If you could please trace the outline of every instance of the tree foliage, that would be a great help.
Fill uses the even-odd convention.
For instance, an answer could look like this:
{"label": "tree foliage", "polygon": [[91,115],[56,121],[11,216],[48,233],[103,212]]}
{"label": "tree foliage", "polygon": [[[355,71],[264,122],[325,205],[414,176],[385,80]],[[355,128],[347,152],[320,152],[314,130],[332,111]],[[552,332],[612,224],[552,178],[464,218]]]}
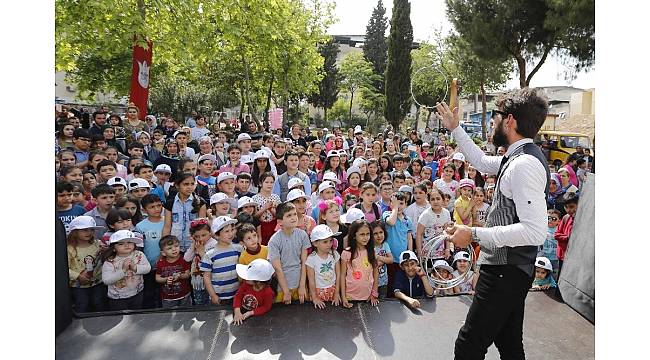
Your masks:
{"label": "tree foliage", "polygon": [[[507,54],[515,60],[518,66],[520,87],[526,87],[545,61],[552,50],[556,50],[561,58],[574,60],[577,69],[590,68],[594,63],[594,41],[595,23],[594,0],[578,0],[574,1],[552,0],[447,0],[447,14],[458,33],[471,45],[472,51],[481,58],[499,60]],[[533,67],[530,71],[526,68],[529,64]]]}
{"label": "tree foliage", "polygon": [[355,93],[360,89],[370,87],[372,86],[372,82],[378,79],[378,77],[373,71],[372,64],[365,60],[360,52],[351,52],[341,61],[340,72],[342,77],[341,84],[342,89],[346,91],[350,96],[348,116],[348,120],[352,121],[352,107]]}
{"label": "tree foliage", "polygon": [[322,107],[324,111],[324,116],[323,120],[326,124],[328,120],[327,111],[332,108],[337,98],[339,93],[341,77],[336,63],[336,57],[340,51],[338,44],[334,43],[331,37],[326,42],[319,44],[319,52],[324,60],[321,70],[322,79],[318,84],[318,92],[314,92],[307,100],[316,107]]}
{"label": "tree foliage", "polygon": [[394,129],[399,129],[399,125],[409,111],[411,104],[410,86],[411,78],[411,51],[413,40],[413,31],[410,19],[410,3],[406,0],[394,0],[390,33],[388,41],[388,60],[385,80],[386,78],[386,102],[385,115],[388,122],[392,124]]}
{"label": "tree foliage", "polygon": [[388,46],[386,38],[386,31],[388,27],[388,21],[386,15],[386,9],[384,8],[382,0],[379,0],[376,7],[373,10],[372,14],[366,27],[366,34],[363,49],[364,58],[372,64],[375,73],[381,77],[373,83],[374,87],[380,92],[384,93],[384,76],[387,64],[388,50]]}

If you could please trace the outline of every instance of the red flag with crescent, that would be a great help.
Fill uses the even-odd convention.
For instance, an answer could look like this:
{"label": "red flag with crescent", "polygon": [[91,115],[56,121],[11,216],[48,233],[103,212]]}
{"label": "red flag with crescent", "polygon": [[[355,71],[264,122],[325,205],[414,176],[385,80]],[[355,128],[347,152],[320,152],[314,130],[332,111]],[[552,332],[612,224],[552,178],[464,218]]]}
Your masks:
{"label": "red flag with crescent", "polygon": [[130,97],[130,101],[138,107],[139,111],[139,116],[142,121],[147,114],[147,107],[150,79],[150,72],[152,57],[152,42],[148,40],[146,49],[136,44],[133,48],[133,60],[131,86]]}

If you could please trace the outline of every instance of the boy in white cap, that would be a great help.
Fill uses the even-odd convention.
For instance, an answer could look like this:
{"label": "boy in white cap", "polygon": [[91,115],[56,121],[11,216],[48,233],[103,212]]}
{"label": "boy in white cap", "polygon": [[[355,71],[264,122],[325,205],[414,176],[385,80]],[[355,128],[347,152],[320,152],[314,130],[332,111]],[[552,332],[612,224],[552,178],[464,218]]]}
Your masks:
{"label": "boy in white cap", "polygon": [[396,272],[393,284],[393,289],[395,298],[404,301],[409,307],[414,309],[420,307],[420,302],[416,298],[424,296],[433,297],[434,290],[426,277],[427,276],[420,266],[417,256],[413,251],[407,250],[401,253],[399,257],[399,265],[401,270]]}
{"label": "boy in white cap", "polygon": [[201,260],[200,269],[203,273],[204,285],[209,294],[212,304],[220,304],[222,300],[229,300],[233,298],[239,286],[237,275],[235,268],[242,250],[241,245],[232,243],[235,236],[235,229],[234,224],[238,221],[227,216],[220,216],[213,220],[211,227],[212,236],[217,239],[217,245],[213,248],[207,251]]}
{"label": "boy in white cap", "polygon": [[557,287],[555,280],[552,275],[553,269],[551,262],[548,258],[544,257],[537,257],[535,263],[535,277],[532,284],[531,291],[545,290]]}
{"label": "boy in white cap", "polygon": [[129,182],[129,194],[136,198],[139,202],[145,195],[149,194],[150,190],[150,186],[149,182],[144,179],[140,178],[135,178]]}
{"label": "boy in white cap", "polygon": [[198,170],[199,174],[196,176],[196,180],[201,182],[205,184],[208,188],[208,192],[210,196],[211,196],[217,192],[216,183],[217,180],[212,174],[214,170],[214,165],[216,161],[216,156],[210,154],[206,154],[198,157]]}
{"label": "boy in white cap", "polygon": [[232,216],[236,216],[237,202],[237,195],[235,190],[236,186],[236,175],[230,172],[221,172],[217,178],[217,187],[219,191],[227,195],[231,207],[230,209]]}
{"label": "boy in white cap", "polygon": [[340,301],[340,254],[332,249],[332,243],[334,237],[341,234],[340,232],[334,233],[326,224],[316,225],[311,234],[312,251],[305,262],[309,287],[311,294],[311,298],[315,308],[325,308],[325,302],[331,302],[332,305],[338,306]]}
{"label": "boy in white cap", "polygon": [[457,269],[452,273],[452,277],[458,277],[463,275],[469,271],[468,278],[464,282],[453,288],[454,293],[463,293],[473,295],[475,292],[476,286],[478,279],[478,274],[471,270],[469,265],[470,257],[469,253],[465,251],[460,251],[454,255],[454,259],[452,265],[455,265]]}
{"label": "boy in white cap", "polygon": [[[285,159],[284,163],[286,166],[286,172],[282,173],[276,178],[273,189],[273,193],[278,195],[283,202],[286,201],[286,197],[290,189],[289,186],[289,180],[296,178],[300,179],[303,183],[303,189],[306,195],[311,195],[311,183],[308,176],[298,170],[299,164],[299,157],[298,152],[290,151],[285,154]],[[281,171],[279,167],[277,171]]]}
{"label": "boy in white cap", "polygon": [[[167,164],[159,164],[154,170],[154,175],[156,179],[155,182],[156,186],[163,188],[165,200],[169,194],[169,190],[172,184],[169,180],[172,174],[172,168]],[[165,202],[164,198],[162,201]]]}
{"label": "boy in white cap", "polygon": [[107,181],[107,184],[113,188],[115,192],[115,200],[116,202],[126,194],[128,188],[126,180],[120,177],[113,177]]}
{"label": "boy in white cap", "polygon": [[[310,237],[313,229],[317,224],[315,220],[311,217],[305,214],[307,210],[309,203],[309,198],[302,189],[302,185],[298,185],[299,188],[295,188],[288,193],[286,201],[294,204],[298,215],[298,228],[306,231]],[[278,225],[276,227],[276,231],[279,231],[281,228],[281,221],[278,221]],[[290,179],[292,181],[298,179]]]}
{"label": "boy in white cap", "polygon": [[240,278],[244,279],[238,290],[233,300],[234,316],[233,324],[239,325],[245,320],[252,316],[260,316],[268,312],[272,307],[274,295],[270,285],[270,281],[275,271],[273,267],[268,260],[262,259],[255,259],[249,265],[239,264],[236,265],[236,271]]}

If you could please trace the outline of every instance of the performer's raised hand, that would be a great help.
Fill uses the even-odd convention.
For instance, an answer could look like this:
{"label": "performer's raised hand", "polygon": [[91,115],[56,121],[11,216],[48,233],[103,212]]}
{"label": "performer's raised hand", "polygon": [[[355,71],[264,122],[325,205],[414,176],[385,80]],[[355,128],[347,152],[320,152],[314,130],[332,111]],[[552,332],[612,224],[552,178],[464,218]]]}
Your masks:
{"label": "performer's raised hand", "polygon": [[445,127],[451,131],[458,127],[460,122],[458,106],[451,110],[448,105],[444,102],[436,104],[436,109],[437,111],[436,116],[442,123]]}

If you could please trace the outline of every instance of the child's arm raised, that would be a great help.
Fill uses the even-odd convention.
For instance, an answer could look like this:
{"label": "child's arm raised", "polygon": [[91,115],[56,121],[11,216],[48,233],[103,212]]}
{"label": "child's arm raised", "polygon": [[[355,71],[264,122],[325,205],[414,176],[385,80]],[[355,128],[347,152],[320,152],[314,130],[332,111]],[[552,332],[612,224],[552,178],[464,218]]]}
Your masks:
{"label": "child's arm raised", "polygon": [[433,298],[434,290],[429,281],[426,274],[421,267],[419,269],[417,273],[417,274],[421,279],[422,280],[426,295]]}
{"label": "child's arm raised", "polygon": [[139,275],[143,275],[149,273],[151,270],[151,266],[149,262],[144,254],[140,252],[140,256],[137,263],[134,263],[135,267],[135,274]]}
{"label": "child's arm raised", "polygon": [[391,207],[391,211],[390,215],[386,218],[385,223],[388,225],[393,226],[396,224],[398,217],[398,210],[399,202],[395,196],[396,195],[392,195],[391,198],[390,203]]}
{"label": "child's arm raised", "polygon": [[407,235],[407,246],[408,250],[409,250],[413,251],[414,244],[413,243],[413,235],[411,231],[412,230],[408,230]]}

